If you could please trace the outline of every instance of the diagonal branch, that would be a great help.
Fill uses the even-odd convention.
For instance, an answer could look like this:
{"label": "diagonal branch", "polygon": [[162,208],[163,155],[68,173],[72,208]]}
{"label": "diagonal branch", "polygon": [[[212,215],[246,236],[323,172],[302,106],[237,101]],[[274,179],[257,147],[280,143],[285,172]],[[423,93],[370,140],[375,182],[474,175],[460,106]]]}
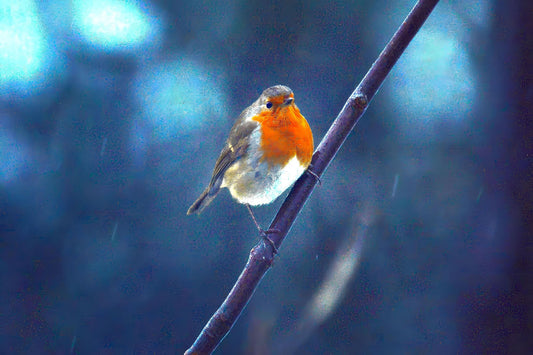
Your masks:
{"label": "diagonal branch", "polygon": [[[311,165],[313,174],[305,174],[297,181],[272,222],[269,228],[280,231],[269,235],[272,241],[278,249],[317,182],[317,177],[321,176],[338,151],[348,135],[365,111],[368,105],[392,68],[409,43],[421,27],[438,2],[438,0],[419,0],[372,66],[366,75],[348,99],[327,133],[315,151]],[[215,349],[231,328],[251,297],[256,287],[272,263],[274,256],[274,247],[262,241],[251,250],[249,259],[243,271],[224,302],[211,318],[191,347],[184,354],[205,354],[210,353]]]}

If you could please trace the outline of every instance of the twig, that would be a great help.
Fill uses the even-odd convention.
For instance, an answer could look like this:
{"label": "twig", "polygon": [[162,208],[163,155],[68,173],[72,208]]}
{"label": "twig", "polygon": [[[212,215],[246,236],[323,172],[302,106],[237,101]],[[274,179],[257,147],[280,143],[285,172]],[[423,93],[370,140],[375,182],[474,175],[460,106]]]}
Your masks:
{"label": "twig", "polygon": [[[419,0],[372,66],[364,78],[351,95],[314,153],[311,168],[315,175],[320,177],[334,157],[348,135],[365,111],[368,105],[392,68],[409,43],[421,27],[438,2],[438,0]],[[229,331],[248,302],[258,284],[271,265],[274,257],[274,248],[270,245],[261,240],[251,251],[247,264],[224,302],[211,318],[194,343],[184,354],[208,354],[214,350]],[[294,186],[269,227],[280,231],[269,236],[278,250],[299,212],[310,195],[318,179],[310,174],[303,174]]]}

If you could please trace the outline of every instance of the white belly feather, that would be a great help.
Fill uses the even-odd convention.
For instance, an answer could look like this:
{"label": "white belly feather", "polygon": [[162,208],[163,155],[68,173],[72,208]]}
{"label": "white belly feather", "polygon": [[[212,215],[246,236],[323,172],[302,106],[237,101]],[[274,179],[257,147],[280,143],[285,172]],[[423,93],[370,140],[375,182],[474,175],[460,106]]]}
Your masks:
{"label": "white belly feather", "polygon": [[284,167],[279,167],[273,166],[269,168],[267,163],[260,161],[260,129],[259,127],[251,133],[250,144],[247,157],[235,163],[226,171],[221,187],[227,187],[234,198],[241,203],[256,205],[268,204],[274,200],[296,181],[305,170],[306,168],[302,166],[296,156],[292,157]]}

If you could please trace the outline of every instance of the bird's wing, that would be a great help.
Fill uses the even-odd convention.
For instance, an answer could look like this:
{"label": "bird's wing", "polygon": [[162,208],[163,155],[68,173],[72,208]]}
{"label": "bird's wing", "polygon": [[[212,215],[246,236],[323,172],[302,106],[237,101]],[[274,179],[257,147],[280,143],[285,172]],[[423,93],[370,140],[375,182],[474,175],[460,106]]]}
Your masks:
{"label": "bird's wing", "polygon": [[258,127],[258,123],[254,121],[247,121],[240,119],[235,124],[230,132],[230,136],[227,141],[216,162],[210,184],[211,188],[218,190],[222,182],[225,173],[230,166],[245,155],[247,153],[247,149],[250,143],[249,137],[253,131]]}

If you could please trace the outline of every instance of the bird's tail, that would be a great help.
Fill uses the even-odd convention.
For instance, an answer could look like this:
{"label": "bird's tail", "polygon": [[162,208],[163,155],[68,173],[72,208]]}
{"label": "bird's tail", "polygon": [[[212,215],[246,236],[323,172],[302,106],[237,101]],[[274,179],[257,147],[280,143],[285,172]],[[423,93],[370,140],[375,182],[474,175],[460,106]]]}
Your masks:
{"label": "bird's tail", "polygon": [[199,198],[195,201],[187,211],[187,215],[196,214],[194,213],[200,214],[212,201],[216,196],[220,190],[220,186],[215,186],[209,185],[202,193]]}

